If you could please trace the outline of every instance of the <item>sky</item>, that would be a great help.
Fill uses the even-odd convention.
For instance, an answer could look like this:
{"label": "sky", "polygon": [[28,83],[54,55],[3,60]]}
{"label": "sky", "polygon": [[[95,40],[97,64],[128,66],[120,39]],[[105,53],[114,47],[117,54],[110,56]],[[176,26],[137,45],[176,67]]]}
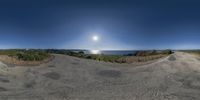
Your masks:
{"label": "sky", "polygon": [[[0,0],[0,49],[15,48],[46,48],[69,49],[91,49],[114,50],[147,49],[200,49],[200,2],[199,0]],[[99,41],[92,40],[93,36],[99,36]]]}

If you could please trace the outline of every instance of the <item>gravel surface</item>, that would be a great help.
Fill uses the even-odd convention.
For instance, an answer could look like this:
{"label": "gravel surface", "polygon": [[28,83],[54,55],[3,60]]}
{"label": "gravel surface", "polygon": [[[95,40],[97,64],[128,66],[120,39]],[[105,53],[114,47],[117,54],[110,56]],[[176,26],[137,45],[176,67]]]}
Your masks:
{"label": "gravel surface", "polygon": [[85,59],[81,59],[73,57],[62,55],[55,55],[55,59],[48,63],[37,66],[20,66],[10,67],[0,62],[0,100],[200,100],[200,63],[197,57],[186,53],[176,52],[176,53],[167,57],[150,64],[138,66],[131,64],[121,64],[101,62],[92,60]]}

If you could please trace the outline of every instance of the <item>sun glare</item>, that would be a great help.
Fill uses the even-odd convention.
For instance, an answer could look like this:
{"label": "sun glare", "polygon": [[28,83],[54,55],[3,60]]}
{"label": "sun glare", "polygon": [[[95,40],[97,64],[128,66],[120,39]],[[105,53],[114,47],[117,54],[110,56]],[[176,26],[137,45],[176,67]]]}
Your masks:
{"label": "sun glare", "polygon": [[100,54],[100,50],[91,50],[91,52],[90,50],[91,54]]}

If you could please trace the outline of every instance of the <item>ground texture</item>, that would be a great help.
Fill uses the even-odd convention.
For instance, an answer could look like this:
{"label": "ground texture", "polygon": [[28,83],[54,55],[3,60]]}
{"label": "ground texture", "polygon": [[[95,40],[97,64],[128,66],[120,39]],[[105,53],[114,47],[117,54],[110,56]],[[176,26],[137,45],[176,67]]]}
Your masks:
{"label": "ground texture", "polygon": [[101,62],[91,60],[83,59],[62,55],[55,55],[55,59],[48,63],[37,66],[11,66],[0,62],[0,100],[200,100],[200,58],[186,53],[177,52],[169,56],[161,59],[153,63],[144,65],[137,66],[133,64],[120,64]]}

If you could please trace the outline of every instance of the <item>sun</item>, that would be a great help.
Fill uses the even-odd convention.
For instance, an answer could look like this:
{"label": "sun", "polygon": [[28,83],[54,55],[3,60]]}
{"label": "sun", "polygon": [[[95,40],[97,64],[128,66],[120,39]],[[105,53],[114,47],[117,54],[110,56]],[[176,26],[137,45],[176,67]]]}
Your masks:
{"label": "sun", "polygon": [[92,37],[93,41],[98,41],[99,39],[100,38],[96,35]]}

